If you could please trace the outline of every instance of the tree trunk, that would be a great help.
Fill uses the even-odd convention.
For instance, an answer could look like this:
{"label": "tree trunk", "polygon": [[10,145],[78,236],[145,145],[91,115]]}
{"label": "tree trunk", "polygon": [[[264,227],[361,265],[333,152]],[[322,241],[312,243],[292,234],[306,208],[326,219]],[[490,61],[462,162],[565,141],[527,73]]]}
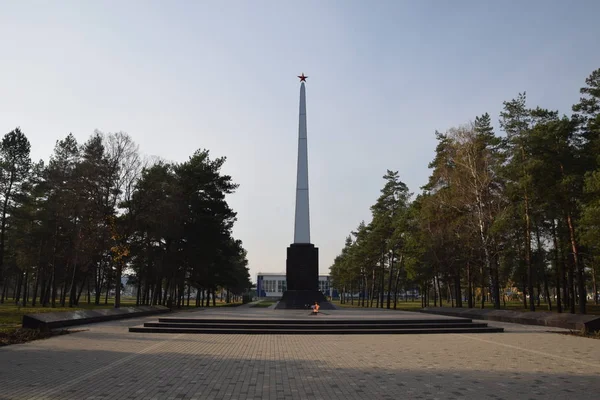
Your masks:
{"label": "tree trunk", "polygon": [[122,282],[121,284],[122,278],[122,262],[118,260],[116,267],[115,289],[115,290],[114,308],[120,308],[121,304],[121,292]]}
{"label": "tree trunk", "polygon": [[107,280],[106,285],[106,291],[104,303],[106,305],[108,305],[109,292],[110,292],[111,285],[111,281],[110,276]]}
{"label": "tree trunk", "polygon": [[364,279],[362,275],[362,273],[359,277],[359,289],[358,287],[359,292],[358,305],[360,307],[364,307],[364,294],[366,289],[365,288],[364,283]]}
{"label": "tree trunk", "polygon": [[143,284],[142,282],[142,278],[140,277],[138,289],[140,306],[141,305],[148,305],[148,300],[147,302],[149,288],[148,281],[148,277],[146,276],[143,281]]}
{"label": "tree trunk", "polygon": [[[530,298],[530,311],[535,311],[535,304],[533,301],[533,278],[534,274],[533,265],[531,258],[531,226],[528,191],[525,185],[524,191],[525,233],[524,231],[525,239],[525,260],[527,268],[528,282],[528,290]],[[526,158],[525,154],[525,150],[523,146],[520,147],[521,151],[524,175],[527,177],[528,175],[524,167]]]}
{"label": "tree trunk", "polygon": [[1,287],[4,280],[3,274],[4,266],[4,256],[6,233],[7,213],[13,185],[15,178],[15,173],[14,169],[9,169],[9,178],[5,193],[4,194],[4,198],[2,210],[2,218],[0,224],[0,285]]}
{"label": "tree trunk", "polygon": [[38,265],[37,271],[34,288],[32,299],[32,306],[35,307],[36,305],[38,291],[39,287],[40,279],[40,266]]}
{"label": "tree trunk", "polygon": [[398,266],[397,270],[395,283],[394,288],[394,309],[397,309],[398,295],[400,276],[402,265],[403,260],[403,256],[401,253],[399,261],[398,262]]}
{"label": "tree trunk", "polygon": [[372,275],[372,280],[370,298],[370,303],[369,307],[373,308],[373,303],[376,295],[375,292],[376,279],[375,272],[375,268],[373,268]]}
{"label": "tree trunk", "polygon": [[46,305],[47,301],[46,293],[47,279],[46,272],[45,272],[40,276],[38,272],[38,280],[41,279],[40,289],[39,296],[39,302],[40,306],[44,307]]}
{"label": "tree trunk", "polygon": [[[569,284],[568,272],[570,269],[567,263],[568,261],[564,254],[563,248],[560,244],[560,238],[561,237],[557,236],[558,243],[560,256],[561,271],[561,275],[563,291],[563,311],[565,311],[567,307],[570,307],[572,300],[570,295]],[[574,314],[574,308],[573,311]]]}
{"label": "tree trunk", "polygon": [[374,305],[375,308],[378,308],[379,304],[379,297],[376,288],[376,283],[373,284],[373,289],[371,301],[371,307],[372,309]]}
{"label": "tree trunk", "polygon": [[[497,266],[490,253],[490,245],[488,236],[486,233],[482,207],[482,202],[478,200],[477,214],[480,221],[478,221],[480,238],[482,242],[482,246],[484,253],[484,261],[488,271],[491,285],[490,290],[493,297],[494,308],[499,309],[500,307],[498,282],[496,282],[494,270]],[[479,195],[477,195],[478,199]]]}
{"label": "tree trunk", "polygon": [[68,264],[67,264],[62,286],[61,292],[60,303],[61,307],[65,307],[66,305],[67,284],[66,273],[67,270],[68,272]]}
{"label": "tree trunk", "polygon": [[44,299],[43,306],[45,307],[49,305],[51,301],[51,297],[53,288],[52,275],[49,282],[47,282],[45,294],[44,292]]}
{"label": "tree trunk", "polygon": [[439,276],[436,277],[437,285],[438,295],[439,299],[439,303],[440,307],[443,307],[442,292],[441,293],[440,281]]}
{"label": "tree trunk", "polygon": [[556,287],[557,307],[557,312],[562,313],[561,288],[560,280],[561,274],[560,268],[558,242],[556,230],[556,224],[554,218],[552,220],[552,229],[553,247],[554,247],[553,251],[555,267],[555,276],[556,278],[555,283]]}
{"label": "tree trunk", "polygon": [[573,263],[569,261],[568,266],[568,281],[569,299],[570,313],[575,314],[575,303],[574,280],[574,272]]}
{"label": "tree trunk", "polygon": [[[184,306],[185,294],[186,296],[185,287],[185,278],[181,276],[178,292],[179,292],[178,301],[178,308],[180,308]],[[227,291],[227,296],[229,296],[229,291]]]}
{"label": "tree trunk", "polygon": [[22,297],[22,304],[24,307],[27,306],[29,294],[28,288],[29,286],[29,276],[30,276],[29,272],[29,268],[28,267],[25,271],[25,275],[23,284]]}
{"label": "tree trunk", "polygon": [[155,288],[157,300],[156,298],[156,305],[161,305],[166,302],[166,298],[163,298],[163,278],[161,277],[157,282]]}
{"label": "tree trunk", "polygon": [[[526,309],[528,308],[527,303],[527,294],[526,278],[527,280],[526,276],[523,276],[522,279],[523,300],[524,304],[524,308]],[[531,294],[530,296],[530,300],[532,300]]]}
{"label": "tree trunk", "polygon": [[468,308],[473,308],[474,306],[473,298],[472,293],[472,276],[470,263],[471,262],[467,261],[467,271],[468,291],[468,295],[467,300],[468,304]]}
{"label": "tree trunk", "polygon": [[578,288],[579,304],[579,312],[582,314],[586,314],[586,308],[587,292],[585,283],[585,279],[584,266],[580,259],[579,255],[578,246],[576,241],[575,230],[571,214],[569,211],[567,214],[567,224],[568,224],[570,240],[574,263],[577,275]]}
{"label": "tree trunk", "polygon": [[85,286],[89,287],[89,269],[87,270],[85,274],[78,291],[76,297],[74,305],[79,306],[79,303],[81,296],[83,290]]}
{"label": "tree trunk", "polygon": [[425,290],[426,302],[426,306],[429,307],[430,305],[430,296],[431,292],[430,285],[430,281],[426,281],[425,283],[425,287],[426,291]]}
{"label": "tree trunk", "polygon": [[[51,285],[51,306],[53,309],[56,305],[57,288],[56,275],[56,259],[58,235],[58,222],[55,227],[54,238],[53,251],[52,258],[52,262]],[[54,216],[57,217],[59,216]]]}
{"label": "tree trunk", "polygon": [[18,273],[18,278],[16,284],[16,290],[13,295],[13,298],[16,304],[17,303],[21,300],[21,290],[23,282],[24,273],[20,270]]}
{"label": "tree trunk", "polygon": [[42,240],[41,240],[38,248],[37,267],[35,275],[35,283],[32,304],[35,308],[36,302],[36,301],[39,285],[39,281],[42,274],[43,274],[41,264],[42,266],[42,258],[41,258],[44,241]]}
{"label": "tree trunk", "polygon": [[172,278],[168,277],[165,285],[164,290],[162,297],[162,304],[165,305],[167,304],[170,286],[171,286],[171,279]]}
{"label": "tree trunk", "polygon": [[385,249],[384,249],[381,254],[381,274],[379,287],[380,289],[379,304],[380,308],[384,308],[384,298],[385,292],[384,294],[385,282]]}
{"label": "tree trunk", "polygon": [[480,266],[481,284],[481,299],[480,308],[483,309],[485,308],[485,271],[483,266],[484,265]]}
{"label": "tree trunk", "polygon": [[391,309],[391,300],[393,279],[394,263],[394,252],[392,248],[392,250],[390,260],[390,268],[388,280],[388,284],[387,303],[387,309]]}
{"label": "tree trunk", "polygon": [[141,276],[138,276],[137,286],[136,293],[136,306],[139,306],[142,300],[142,281]]}
{"label": "tree trunk", "polygon": [[76,242],[75,249],[75,253],[73,265],[73,271],[69,293],[69,307],[73,307],[74,302],[75,298],[76,288],[76,276],[78,261],[78,257],[77,244]]}
{"label": "tree trunk", "polygon": [[150,303],[150,294],[151,288],[150,290],[151,285],[150,284],[150,280],[149,276],[147,276],[144,283],[144,286],[142,302],[143,305],[149,305]]}
{"label": "tree trunk", "polygon": [[105,282],[102,265],[104,265],[102,261],[94,264],[94,273],[95,299],[94,303],[99,306],[102,294],[102,288]]}
{"label": "tree trunk", "polygon": [[4,284],[0,286],[2,289],[2,293],[0,297],[0,304],[3,304],[5,300],[6,297],[6,299],[8,298],[7,294],[8,286],[8,277],[4,280]]}
{"label": "tree trunk", "polygon": [[[578,246],[577,242],[572,214],[570,210],[570,206],[567,202],[565,206],[566,214],[566,219],[567,223],[572,254],[573,254],[574,265],[576,270],[578,286],[579,304],[579,312],[582,314],[586,314],[586,307],[587,293],[585,281],[585,274],[583,262],[580,259]],[[565,176],[563,163],[560,163],[560,169],[563,177]],[[574,314],[574,308],[572,305],[571,309]]]}
{"label": "tree trunk", "polygon": [[596,266],[594,262],[592,264],[592,283],[593,289],[592,287],[594,299],[594,304],[597,305],[599,304],[598,293],[597,283],[596,270]]}
{"label": "tree trunk", "polygon": [[366,299],[368,290],[368,283],[366,273],[363,273],[362,276],[362,307],[365,307],[365,304],[369,305]]}
{"label": "tree trunk", "polygon": [[548,306],[548,310],[551,311],[552,311],[552,302],[551,298],[550,293],[548,282],[548,278],[546,273],[545,271],[543,276],[544,280],[544,288],[547,300]]}
{"label": "tree trunk", "polygon": [[43,307],[47,306],[49,298],[48,297],[48,292],[47,288],[51,286],[49,282],[48,277],[45,272],[41,278],[39,297],[39,304],[42,308]]}
{"label": "tree trunk", "polygon": [[454,295],[456,302],[456,307],[458,308],[462,308],[462,297],[461,282],[460,269],[461,268],[457,267],[454,276],[454,281],[455,295]]}

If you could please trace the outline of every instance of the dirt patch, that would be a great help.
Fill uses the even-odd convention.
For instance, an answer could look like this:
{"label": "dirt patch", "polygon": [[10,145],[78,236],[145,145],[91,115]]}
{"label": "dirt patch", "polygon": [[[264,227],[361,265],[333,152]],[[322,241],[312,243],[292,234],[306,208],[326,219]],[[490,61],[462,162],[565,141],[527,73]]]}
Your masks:
{"label": "dirt patch", "polygon": [[14,344],[25,343],[30,341],[44,339],[55,336],[77,332],[79,330],[59,330],[46,332],[35,329],[19,328],[10,329],[4,328],[0,330],[0,346],[4,346]]}
{"label": "dirt patch", "polygon": [[570,335],[574,336],[585,337],[593,339],[600,339],[600,331],[593,331],[591,332],[583,330],[579,331],[573,330],[568,331],[570,332],[558,332],[565,335]]}

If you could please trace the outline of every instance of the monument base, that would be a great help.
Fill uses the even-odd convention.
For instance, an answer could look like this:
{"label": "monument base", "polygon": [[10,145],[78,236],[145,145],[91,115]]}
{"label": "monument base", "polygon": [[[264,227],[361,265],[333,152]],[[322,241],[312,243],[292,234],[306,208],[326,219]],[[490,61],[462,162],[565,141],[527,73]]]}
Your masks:
{"label": "monument base", "polygon": [[302,290],[312,290],[316,291],[319,287],[318,278],[319,269],[318,264],[318,248],[309,243],[294,243],[287,248],[286,267],[286,276],[287,290],[293,291]]}
{"label": "monument base", "polygon": [[327,300],[323,293],[318,290],[287,290],[275,308],[278,309],[303,309],[310,310],[312,305],[318,302],[321,310],[333,310],[337,308]]}
{"label": "monument base", "polygon": [[318,302],[322,310],[335,309],[334,305],[330,303],[319,289],[318,266],[318,249],[313,244],[307,243],[294,243],[287,248],[286,269],[286,279],[287,289],[284,293],[282,298],[275,309],[310,309],[312,305]]}

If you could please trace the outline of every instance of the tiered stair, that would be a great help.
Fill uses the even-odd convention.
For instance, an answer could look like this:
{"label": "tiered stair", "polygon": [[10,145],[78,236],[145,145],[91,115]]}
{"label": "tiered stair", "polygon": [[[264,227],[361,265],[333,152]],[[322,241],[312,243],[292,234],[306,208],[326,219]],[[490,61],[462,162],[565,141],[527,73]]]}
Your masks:
{"label": "tiered stair", "polygon": [[475,323],[471,319],[461,318],[452,319],[448,318],[440,319],[358,319],[354,320],[321,318],[323,315],[316,315],[306,319],[240,319],[178,318],[159,318],[157,322],[148,322],[141,326],[130,327],[128,332],[163,333],[179,334],[183,333],[198,334],[309,334],[313,335],[334,334],[422,334],[445,333],[486,333],[503,332],[503,328],[490,327],[485,323]]}

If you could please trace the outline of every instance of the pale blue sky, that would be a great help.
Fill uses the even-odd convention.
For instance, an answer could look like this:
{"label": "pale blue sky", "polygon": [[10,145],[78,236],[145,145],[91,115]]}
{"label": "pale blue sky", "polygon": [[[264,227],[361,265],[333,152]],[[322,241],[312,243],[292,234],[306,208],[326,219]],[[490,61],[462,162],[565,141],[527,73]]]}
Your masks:
{"label": "pale blue sky", "polygon": [[600,1],[483,1],[288,1],[281,0],[231,1],[0,1],[0,134],[20,126],[32,142],[33,159],[48,158],[56,140],[72,132],[82,142],[95,130],[128,132],[146,154],[183,162],[197,148],[209,148],[213,156],[228,156],[224,171],[242,186],[229,200],[239,217],[234,233],[248,248],[251,273],[285,271],[286,248],[293,239],[299,84],[296,75],[307,74],[307,104],[312,242],[320,248],[320,271],[326,273],[349,231],[370,217],[369,207],[377,198],[386,169],[398,170],[402,179],[414,193],[426,182],[435,146],[434,130],[442,131],[489,111],[496,125],[502,102],[526,90],[530,104],[569,112],[587,75],[600,66]]}

